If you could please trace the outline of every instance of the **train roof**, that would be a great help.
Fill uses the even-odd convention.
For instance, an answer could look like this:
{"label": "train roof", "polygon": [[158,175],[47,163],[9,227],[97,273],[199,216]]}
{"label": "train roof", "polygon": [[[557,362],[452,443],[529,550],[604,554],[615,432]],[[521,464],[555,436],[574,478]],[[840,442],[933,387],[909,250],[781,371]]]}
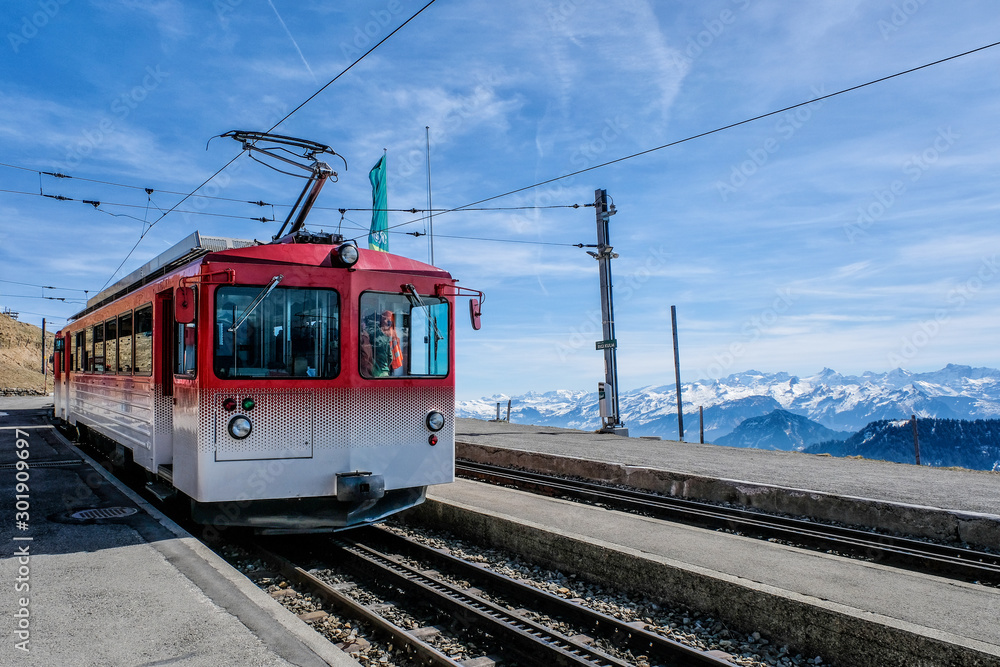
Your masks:
{"label": "train roof", "polygon": [[195,230],[192,234],[88,300],[87,307],[69,318],[75,320],[115,300],[171,271],[211,252],[248,247],[259,243],[252,240],[204,236]]}
{"label": "train roof", "polygon": [[[214,253],[226,253],[222,258],[252,260],[293,261],[289,255],[290,244],[312,243],[322,245],[340,241],[340,237],[326,234],[314,235],[304,231],[285,237],[277,242],[265,243],[254,240],[204,236],[197,231],[192,234],[88,300],[86,308],[70,317],[70,321],[78,319],[193,261]],[[359,260],[355,267],[362,270],[379,271],[396,271],[451,277],[446,271],[425,263],[389,253],[359,249]]]}

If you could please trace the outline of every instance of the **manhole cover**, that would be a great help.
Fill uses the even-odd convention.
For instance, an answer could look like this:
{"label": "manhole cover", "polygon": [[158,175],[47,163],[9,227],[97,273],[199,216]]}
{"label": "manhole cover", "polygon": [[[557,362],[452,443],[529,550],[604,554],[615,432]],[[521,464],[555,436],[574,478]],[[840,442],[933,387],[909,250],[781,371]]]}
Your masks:
{"label": "manhole cover", "polygon": [[99,508],[82,510],[71,513],[69,517],[73,519],[82,520],[109,519],[122,518],[135,514],[138,510],[136,508],[122,507],[108,507],[106,508]]}

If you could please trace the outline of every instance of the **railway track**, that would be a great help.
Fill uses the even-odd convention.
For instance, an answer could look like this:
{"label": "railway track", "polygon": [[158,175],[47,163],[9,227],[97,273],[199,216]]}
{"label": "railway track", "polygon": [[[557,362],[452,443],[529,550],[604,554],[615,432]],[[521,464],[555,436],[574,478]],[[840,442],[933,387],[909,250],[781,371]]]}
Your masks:
{"label": "railway track", "polygon": [[458,460],[455,474],[467,478],[544,494],[600,504],[607,507],[646,514],[657,518],[715,529],[733,530],[751,536],[780,540],[825,551],[834,551],[893,565],[973,582],[1000,585],[1000,556],[986,552],[804,520],[761,513],[633,490],[610,487],[594,483]]}
{"label": "railway track", "polygon": [[[641,663],[660,665],[732,665],[718,652],[703,652],[620,620],[473,563],[383,529],[373,528],[350,532],[350,537],[325,538],[320,550],[312,541],[309,554],[286,556],[256,545],[256,552],[277,566],[282,575],[299,587],[308,589],[344,614],[366,621],[392,645],[404,647],[411,660],[421,664],[444,665],[492,664],[494,658],[499,665],[551,665],[617,667],[637,664],[623,655],[642,656]],[[364,584],[387,590],[393,605],[410,605],[437,610],[433,628],[406,629],[391,620],[386,604],[362,605],[344,591],[354,585],[332,584],[323,578],[323,562],[349,569]],[[459,663],[421,638],[441,630],[458,631],[458,641],[489,646],[489,657]],[[570,627],[578,631],[571,636],[538,619],[542,614],[561,628]],[[293,561],[304,559],[310,562],[309,570]]]}

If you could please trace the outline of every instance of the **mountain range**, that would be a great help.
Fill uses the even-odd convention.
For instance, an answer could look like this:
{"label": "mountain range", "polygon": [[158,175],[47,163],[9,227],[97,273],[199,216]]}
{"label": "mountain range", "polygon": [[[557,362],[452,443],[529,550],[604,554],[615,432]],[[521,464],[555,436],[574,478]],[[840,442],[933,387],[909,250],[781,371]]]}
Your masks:
{"label": "mountain range", "polygon": [[[841,440],[878,420],[904,420],[910,417],[967,420],[1000,418],[1000,370],[951,364],[938,371],[916,374],[899,368],[882,374],[867,372],[859,376],[843,375],[827,368],[813,376],[799,377],[783,373],[767,373],[751,370],[716,380],[702,380],[681,384],[686,441],[699,440],[699,407],[703,409],[705,441],[726,445],[724,438],[748,420],[783,411],[770,422],[752,422],[729,444],[784,449],[801,449],[818,441]],[[497,402],[501,404],[505,416],[508,398],[512,402],[511,422],[591,430],[601,426],[596,392],[560,390],[541,393],[532,392],[519,396],[499,395],[457,403],[457,416],[484,419],[495,419]],[[656,436],[678,440],[675,384],[650,386],[623,392],[619,398],[622,420],[632,436]],[[826,433],[793,417],[802,417],[834,433]],[[774,437],[765,437],[764,432],[769,430]],[[775,429],[784,433],[784,442]]]}
{"label": "mountain range", "polygon": [[[955,466],[972,469],[1000,471],[1000,420],[916,419],[921,464],[940,467]],[[915,463],[916,455],[912,420],[879,420],[869,424],[843,441],[831,441],[813,444],[803,448],[806,453],[824,453],[836,456],[858,456],[902,463]]]}

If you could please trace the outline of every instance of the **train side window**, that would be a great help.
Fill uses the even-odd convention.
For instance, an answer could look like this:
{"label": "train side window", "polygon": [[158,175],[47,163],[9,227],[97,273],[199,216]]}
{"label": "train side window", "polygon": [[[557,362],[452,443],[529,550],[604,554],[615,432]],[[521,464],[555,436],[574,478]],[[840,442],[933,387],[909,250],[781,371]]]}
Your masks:
{"label": "train side window", "polygon": [[73,371],[82,372],[86,369],[86,335],[84,331],[80,331],[75,334],[75,343],[73,353]]}
{"label": "train side window", "polygon": [[92,373],[94,372],[94,362],[93,349],[94,331],[94,327],[87,327],[85,335],[84,362],[84,368],[85,372]]}
{"label": "train side window", "polygon": [[134,311],[134,344],[133,348],[134,354],[134,375],[152,376],[153,358],[153,309],[152,304],[147,304]]}
{"label": "train side window", "polygon": [[105,322],[105,347],[106,351],[105,358],[105,373],[110,374],[116,374],[118,365],[118,345],[117,318],[111,318]]}
{"label": "train side window", "polygon": [[93,326],[93,372],[98,373],[105,373],[105,350],[104,323],[102,322]]}
{"label": "train side window", "polygon": [[132,313],[131,310],[118,316],[118,373],[128,375],[132,374],[133,362]]}
{"label": "train side window", "polygon": [[174,374],[192,377],[196,376],[197,366],[196,362],[197,354],[197,331],[195,323],[184,324],[177,322],[175,339],[176,343]]}

